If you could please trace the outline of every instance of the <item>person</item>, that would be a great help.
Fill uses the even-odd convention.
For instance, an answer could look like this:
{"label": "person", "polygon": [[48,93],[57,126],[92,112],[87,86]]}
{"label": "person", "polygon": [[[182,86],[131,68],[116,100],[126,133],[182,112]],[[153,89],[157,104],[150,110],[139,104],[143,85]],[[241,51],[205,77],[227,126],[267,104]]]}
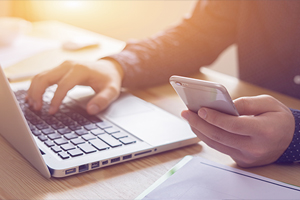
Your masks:
{"label": "person", "polygon": [[[58,85],[48,113],[52,114],[56,112],[68,90],[78,84],[91,86],[97,94],[87,103],[87,112],[93,115],[104,109],[117,98],[120,93],[121,87],[128,88],[144,88],[167,82],[172,74],[187,76],[199,71],[199,67],[208,65],[213,62],[224,49],[233,44],[238,45],[239,79],[300,99],[299,75],[300,71],[300,26],[298,26],[300,17],[300,1],[259,1],[231,1],[198,1],[191,15],[183,19],[181,23],[151,37],[140,41],[136,40],[129,41],[123,51],[117,54],[106,57],[93,62],[86,62],[66,61],[59,66],[49,71],[44,72],[34,77],[27,96],[28,102],[38,111],[42,106],[42,95],[47,87],[54,84]],[[187,110],[182,112],[182,116],[188,121],[192,129],[201,140],[213,148],[232,157],[239,166],[245,167],[260,166],[276,162],[280,163],[300,161],[299,151],[300,147],[299,139],[300,135],[300,111],[289,108],[271,96],[262,95],[258,96],[237,98],[234,103],[241,116],[232,116],[207,108],[201,108],[196,114]]]}

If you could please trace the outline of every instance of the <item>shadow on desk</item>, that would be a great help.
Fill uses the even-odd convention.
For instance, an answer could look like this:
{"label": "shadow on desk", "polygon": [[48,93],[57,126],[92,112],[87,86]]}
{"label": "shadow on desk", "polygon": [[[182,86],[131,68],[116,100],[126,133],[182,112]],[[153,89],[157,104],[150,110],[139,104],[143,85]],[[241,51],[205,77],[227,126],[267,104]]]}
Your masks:
{"label": "shadow on desk", "polygon": [[202,146],[197,144],[175,150],[162,153],[139,159],[126,162],[68,177],[62,178],[56,178],[46,179],[33,167],[0,136],[0,158],[2,161],[0,164],[0,175],[1,179],[0,188],[0,199],[113,199],[121,199],[128,198],[132,199],[140,193],[155,181],[171,167],[186,155],[194,155],[202,151]]}

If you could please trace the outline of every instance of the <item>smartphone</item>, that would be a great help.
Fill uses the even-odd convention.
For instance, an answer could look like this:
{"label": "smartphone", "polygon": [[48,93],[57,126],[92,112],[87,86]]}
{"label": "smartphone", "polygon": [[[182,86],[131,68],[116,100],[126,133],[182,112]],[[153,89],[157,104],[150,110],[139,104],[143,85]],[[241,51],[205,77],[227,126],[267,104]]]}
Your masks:
{"label": "smartphone", "polygon": [[235,107],[229,94],[226,89],[223,85],[217,83],[190,78],[179,76],[170,76],[170,83],[182,100],[186,105],[188,109],[196,113],[201,107],[205,107],[213,109],[230,115],[239,116],[239,114]]}

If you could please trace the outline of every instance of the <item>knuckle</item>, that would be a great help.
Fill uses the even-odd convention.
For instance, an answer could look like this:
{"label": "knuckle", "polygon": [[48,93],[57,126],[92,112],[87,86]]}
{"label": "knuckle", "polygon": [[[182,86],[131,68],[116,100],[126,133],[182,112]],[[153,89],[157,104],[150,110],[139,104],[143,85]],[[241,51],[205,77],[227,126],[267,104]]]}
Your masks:
{"label": "knuckle", "polygon": [[235,100],[234,99],[234,103],[237,108],[241,113],[241,111],[243,112],[249,103],[249,100],[248,102],[247,97],[241,97],[239,98]]}
{"label": "knuckle", "polygon": [[109,90],[113,97],[114,96],[118,96],[119,94],[119,89],[117,87],[111,86],[110,85]]}
{"label": "knuckle", "polygon": [[79,73],[81,72],[84,67],[85,69],[85,65],[81,64],[81,63],[69,60],[67,60],[63,62],[60,67],[66,70],[67,71],[79,72]]}
{"label": "knuckle", "polygon": [[36,75],[32,78],[32,82],[40,82],[45,80],[44,76],[45,78],[45,73],[41,73]]}
{"label": "knuckle", "polygon": [[74,61],[69,60],[65,60],[65,61],[55,68],[54,67],[54,71],[56,69],[61,69],[68,70],[74,65]]}
{"label": "knuckle", "polygon": [[73,70],[80,71],[85,68],[85,65],[84,65],[80,63],[75,63],[73,66]]}
{"label": "knuckle", "polygon": [[70,60],[66,60],[60,65],[63,66],[72,66],[74,63],[75,62]]}
{"label": "knuckle", "polygon": [[274,102],[275,101],[277,100],[273,97],[269,95],[262,95],[259,97],[263,98],[270,103]]}

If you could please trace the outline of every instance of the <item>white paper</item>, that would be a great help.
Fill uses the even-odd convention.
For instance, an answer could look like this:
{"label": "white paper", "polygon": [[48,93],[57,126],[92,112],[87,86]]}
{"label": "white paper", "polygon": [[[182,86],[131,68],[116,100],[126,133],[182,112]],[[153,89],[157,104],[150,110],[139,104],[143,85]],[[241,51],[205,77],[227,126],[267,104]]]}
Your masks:
{"label": "white paper", "polygon": [[0,65],[4,68],[8,67],[17,63],[36,54],[44,51],[54,49],[62,47],[61,46],[60,42],[53,40],[40,38],[25,36],[20,36],[12,45],[8,46],[0,46]]}
{"label": "white paper", "polygon": [[148,194],[144,199],[273,199],[300,199],[300,188],[250,173],[241,170],[226,166],[203,159],[199,157],[195,157],[187,163],[165,181]]}

